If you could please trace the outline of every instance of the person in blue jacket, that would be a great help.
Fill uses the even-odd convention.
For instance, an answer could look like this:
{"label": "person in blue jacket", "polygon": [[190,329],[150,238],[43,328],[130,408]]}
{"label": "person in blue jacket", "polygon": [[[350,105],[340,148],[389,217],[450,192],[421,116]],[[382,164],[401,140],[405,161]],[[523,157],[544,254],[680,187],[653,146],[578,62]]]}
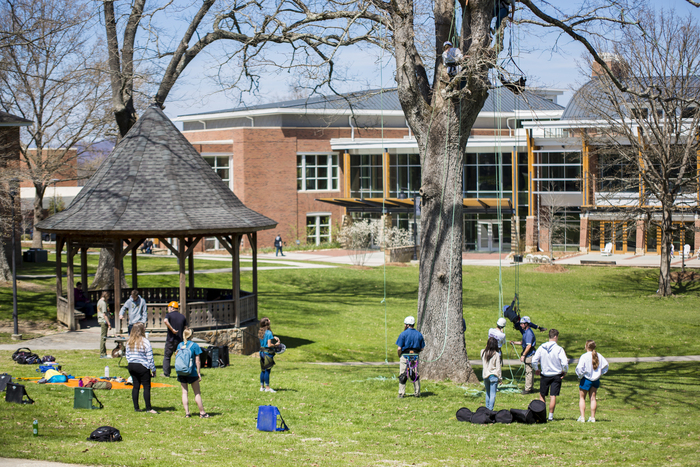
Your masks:
{"label": "person in blue jacket", "polygon": [[[400,357],[399,398],[403,398],[405,394],[406,383],[409,378],[412,379],[414,386],[414,397],[420,397],[420,384],[418,366],[419,354],[425,346],[423,335],[414,328],[416,319],[412,316],[407,316],[404,321],[404,330],[399,336],[396,342],[398,348],[397,352]],[[407,372],[407,368],[412,371]]]}
{"label": "person in blue jacket", "polygon": [[520,321],[520,331],[522,335],[521,341],[515,342],[511,341],[512,344],[521,345],[523,350],[520,359],[525,364],[525,387],[521,394],[530,394],[534,393],[534,374],[532,366],[532,362],[536,349],[536,338],[531,326],[531,319],[527,316],[523,316]]}

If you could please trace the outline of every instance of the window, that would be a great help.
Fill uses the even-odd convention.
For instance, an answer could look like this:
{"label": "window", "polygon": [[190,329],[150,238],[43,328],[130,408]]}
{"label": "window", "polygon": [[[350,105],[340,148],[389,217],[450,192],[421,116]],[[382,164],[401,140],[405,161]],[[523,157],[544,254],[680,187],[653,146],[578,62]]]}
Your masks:
{"label": "window", "polygon": [[390,185],[389,196],[396,198],[402,190],[407,196],[412,197],[416,195],[421,185],[421,170],[419,154],[390,154]]}
{"label": "window", "polygon": [[297,189],[300,191],[337,191],[339,178],[338,171],[338,155],[324,154],[326,155],[297,155]]}
{"label": "window", "polygon": [[[512,193],[512,157],[511,153],[502,153],[502,168],[500,181],[498,175],[498,154],[492,153],[466,153],[463,176],[463,196],[466,198],[499,198],[499,183],[502,179],[503,197],[511,197]],[[521,189],[527,189],[527,186],[521,186]]]}
{"label": "window", "polygon": [[581,153],[577,151],[568,152],[564,151],[559,152],[535,151],[535,158],[537,162],[534,165],[534,180],[536,188],[536,193],[561,192],[581,192]]}
{"label": "window", "polygon": [[203,155],[203,158],[230,188],[233,189],[231,181],[230,159],[229,156],[213,156]]}
{"label": "window", "polygon": [[351,155],[351,167],[350,169],[351,185],[350,196],[358,198],[379,198],[383,197],[383,180],[382,175],[383,171],[382,154]]}
{"label": "window", "polygon": [[331,242],[331,217],[330,213],[321,213],[317,214],[308,214],[306,227],[307,235],[307,244],[313,244],[318,245],[322,243],[327,243]]}

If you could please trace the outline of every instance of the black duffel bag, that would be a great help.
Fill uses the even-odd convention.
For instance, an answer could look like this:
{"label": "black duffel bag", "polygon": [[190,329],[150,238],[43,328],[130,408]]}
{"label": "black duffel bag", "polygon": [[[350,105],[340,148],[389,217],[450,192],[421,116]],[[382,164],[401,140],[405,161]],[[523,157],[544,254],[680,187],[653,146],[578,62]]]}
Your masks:
{"label": "black duffel bag", "polygon": [[509,410],[505,409],[504,409],[497,412],[494,418],[495,422],[498,423],[509,424],[513,422],[513,416]]}
{"label": "black duffel bag", "polygon": [[519,423],[530,424],[534,424],[535,420],[534,416],[530,410],[516,409],[509,409],[512,416],[513,421]]}
{"label": "black duffel bag", "polygon": [[495,418],[496,412],[493,411],[487,408],[482,406],[477,409],[472,416],[470,422],[476,424],[489,424],[495,422]]}
{"label": "black duffel bag", "polygon": [[119,430],[113,427],[109,426],[101,426],[92,432],[87,439],[88,441],[107,442],[112,442],[123,441]]}
{"label": "black duffel bag", "polygon": [[465,407],[461,408],[457,411],[456,416],[457,420],[463,422],[470,422],[473,415],[473,414],[470,409],[469,409]]}
{"label": "black duffel bag", "polygon": [[535,423],[547,423],[547,407],[545,403],[540,400],[534,400],[529,403],[528,409],[532,414],[535,420]]}

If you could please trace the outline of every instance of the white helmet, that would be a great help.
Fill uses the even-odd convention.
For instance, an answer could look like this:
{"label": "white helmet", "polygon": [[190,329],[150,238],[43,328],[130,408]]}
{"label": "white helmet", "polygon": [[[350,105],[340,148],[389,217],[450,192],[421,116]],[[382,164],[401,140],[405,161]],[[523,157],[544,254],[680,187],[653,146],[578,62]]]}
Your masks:
{"label": "white helmet", "polygon": [[502,317],[497,320],[497,327],[501,328],[505,327],[505,326],[507,322],[505,318],[503,317]]}
{"label": "white helmet", "polygon": [[415,319],[413,316],[409,316],[405,318],[404,323],[404,324],[411,325],[411,326],[415,325]]}

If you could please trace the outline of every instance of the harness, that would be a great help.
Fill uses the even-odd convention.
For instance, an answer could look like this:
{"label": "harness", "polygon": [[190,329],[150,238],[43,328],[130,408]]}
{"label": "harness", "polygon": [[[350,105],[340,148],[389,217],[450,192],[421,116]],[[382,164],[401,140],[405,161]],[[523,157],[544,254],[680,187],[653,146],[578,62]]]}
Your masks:
{"label": "harness", "polygon": [[419,354],[402,354],[402,357],[406,358],[407,362],[405,373],[407,379],[409,379],[415,383],[419,378],[418,370]]}

